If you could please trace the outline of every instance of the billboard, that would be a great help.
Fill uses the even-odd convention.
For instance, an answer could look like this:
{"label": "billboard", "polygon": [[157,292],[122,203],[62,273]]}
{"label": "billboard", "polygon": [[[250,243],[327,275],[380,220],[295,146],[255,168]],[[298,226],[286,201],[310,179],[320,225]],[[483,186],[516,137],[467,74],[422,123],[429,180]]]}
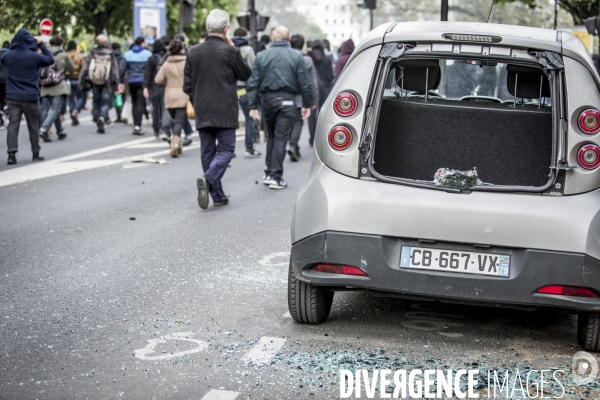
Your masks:
{"label": "billboard", "polygon": [[134,37],[144,36],[148,44],[152,44],[156,39],[166,35],[166,0],[134,0]]}

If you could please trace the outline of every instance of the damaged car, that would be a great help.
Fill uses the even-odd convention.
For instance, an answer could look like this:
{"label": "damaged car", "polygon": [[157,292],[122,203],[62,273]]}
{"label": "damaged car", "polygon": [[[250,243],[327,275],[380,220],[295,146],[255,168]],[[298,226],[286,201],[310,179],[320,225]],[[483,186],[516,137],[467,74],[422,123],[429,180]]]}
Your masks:
{"label": "damaged car", "polygon": [[527,27],[479,23],[411,22],[385,24],[372,31],[358,46],[321,109],[315,140],[316,156],[299,192],[292,220],[292,244],[288,288],[288,306],[295,322],[319,324],[328,317],[335,291],[365,290],[377,295],[463,304],[533,309],[540,307],[567,309],[578,313],[578,342],[586,351],[600,351],[600,80],[585,45],[571,33]]}

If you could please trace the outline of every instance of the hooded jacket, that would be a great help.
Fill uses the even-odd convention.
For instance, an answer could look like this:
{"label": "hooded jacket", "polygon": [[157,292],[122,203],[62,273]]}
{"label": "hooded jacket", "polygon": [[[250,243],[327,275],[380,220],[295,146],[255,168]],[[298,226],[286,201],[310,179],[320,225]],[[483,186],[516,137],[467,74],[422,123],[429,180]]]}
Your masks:
{"label": "hooded jacket", "polygon": [[182,54],[179,55],[170,55],[164,63],[156,75],[155,80],[156,84],[165,86],[164,100],[165,108],[169,109],[184,108],[186,107],[189,96],[183,92],[183,79],[186,60],[186,56]]}
{"label": "hooded jacket", "polygon": [[315,47],[308,53],[310,55],[314,62],[317,73],[319,85],[319,109],[323,105],[332,87],[333,79],[333,72],[330,61],[325,55],[323,48]]}
{"label": "hooded jacket", "polygon": [[58,73],[62,75],[63,79],[60,83],[50,86],[41,86],[40,91],[40,97],[52,97],[66,95],[70,95],[70,87],[64,79],[66,70],[72,73],[74,71],[74,67],[68,56],[61,47],[51,47],[50,50],[54,57]]}
{"label": "hooded jacket", "polygon": [[144,69],[147,62],[152,55],[152,53],[148,50],[139,45],[134,45],[125,55],[120,69],[119,82],[124,84],[124,77],[127,72],[128,74],[128,83],[142,83],[144,79]]}
{"label": "hooded jacket", "polygon": [[[239,36],[232,39],[235,47],[238,48],[243,58],[246,62],[251,69],[255,60],[255,54],[253,48],[249,44],[248,38]],[[245,88],[247,82],[238,80],[237,84],[238,88]]]}
{"label": "hooded jacket", "polygon": [[340,54],[335,66],[335,79],[336,81],[347,63],[355,48],[354,43],[352,39],[349,39],[343,43],[340,50]]}
{"label": "hooded jacket", "polygon": [[156,40],[153,45],[153,54],[148,60],[145,66],[144,71],[143,87],[150,90],[155,84],[155,78],[158,71],[158,66],[162,59],[166,57],[166,48],[162,40]]}
{"label": "hooded jacket", "polygon": [[[54,58],[50,52],[43,43],[37,44],[32,34],[26,29],[22,27],[17,33],[12,40],[10,50],[4,55],[0,61],[7,69],[6,99],[9,100],[29,102],[35,102],[39,101],[39,69],[54,64]],[[42,53],[38,53],[38,46]]]}

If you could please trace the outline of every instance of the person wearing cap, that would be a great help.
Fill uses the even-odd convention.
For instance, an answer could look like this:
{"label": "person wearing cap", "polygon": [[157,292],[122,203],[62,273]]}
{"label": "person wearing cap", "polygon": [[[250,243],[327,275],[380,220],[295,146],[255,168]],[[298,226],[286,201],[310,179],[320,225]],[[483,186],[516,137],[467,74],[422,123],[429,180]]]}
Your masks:
{"label": "person wearing cap", "polygon": [[[106,36],[102,35],[98,35],[95,40],[95,45],[86,59],[80,75],[79,85],[83,89],[87,87],[91,88],[93,92],[93,104],[92,115],[97,127],[97,132],[102,134],[105,133],[105,123],[109,121],[108,114],[113,102],[113,94],[118,90],[118,68],[117,61],[109,45]],[[110,60],[110,66],[107,66],[109,73],[107,78],[102,82],[96,81],[96,83],[92,82],[89,75],[89,71],[92,60],[96,63],[102,63],[106,60]]]}
{"label": "person wearing cap", "polygon": [[74,67],[73,73],[67,70],[65,72],[65,77],[70,81],[71,91],[69,98],[69,109],[71,116],[72,126],[76,126],[79,124],[78,115],[83,108],[86,98],[84,98],[81,88],[79,86],[79,76],[83,67],[85,60],[84,56],[77,51],[77,43],[72,40],[68,42],[67,51],[67,55]]}

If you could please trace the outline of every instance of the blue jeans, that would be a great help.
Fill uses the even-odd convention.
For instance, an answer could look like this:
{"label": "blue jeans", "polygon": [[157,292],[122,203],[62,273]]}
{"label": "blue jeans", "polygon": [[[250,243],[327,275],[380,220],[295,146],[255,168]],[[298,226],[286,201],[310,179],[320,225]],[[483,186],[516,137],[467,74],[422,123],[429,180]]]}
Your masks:
{"label": "blue jeans", "polygon": [[211,186],[210,194],[214,202],[222,199],[226,196],[222,187],[221,180],[234,154],[236,140],[235,129],[231,128],[207,128],[198,130],[200,136],[201,146],[201,161],[204,172],[204,176]]}
{"label": "blue jeans", "polygon": [[79,114],[83,108],[85,101],[84,93],[79,86],[77,79],[71,79],[71,93],[69,97],[69,110],[71,114],[75,111]]}
{"label": "blue jeans", "polygon": [[55,97],[46,96],[41,98],[41,104],[40,121],[42,121],[40,128],[40,131],[47,132],[52,126],[54,124],[58,133],[62,133],[63,131],[62,125],[59,116],[63,106],[66,96],[63,95],[59,96],[53,96]]}
{"label": "blue jeans", "polygon": [[245,95],[238,98],[239,103],[244,115],[245,119],[245,142],[246,150],[250,151],[253,150],[254,144],[254,121],[249,115],[249,104],[247,99]]}
{"label": "blue jeans", "polygon": [[99,117],[103,117],[105,122],[109,119],[108,113],[111,106],[112,100],[112,91],[110,85],[99,86],[95,85],[93,87],[93,104],[92,115],[95,122]]}

